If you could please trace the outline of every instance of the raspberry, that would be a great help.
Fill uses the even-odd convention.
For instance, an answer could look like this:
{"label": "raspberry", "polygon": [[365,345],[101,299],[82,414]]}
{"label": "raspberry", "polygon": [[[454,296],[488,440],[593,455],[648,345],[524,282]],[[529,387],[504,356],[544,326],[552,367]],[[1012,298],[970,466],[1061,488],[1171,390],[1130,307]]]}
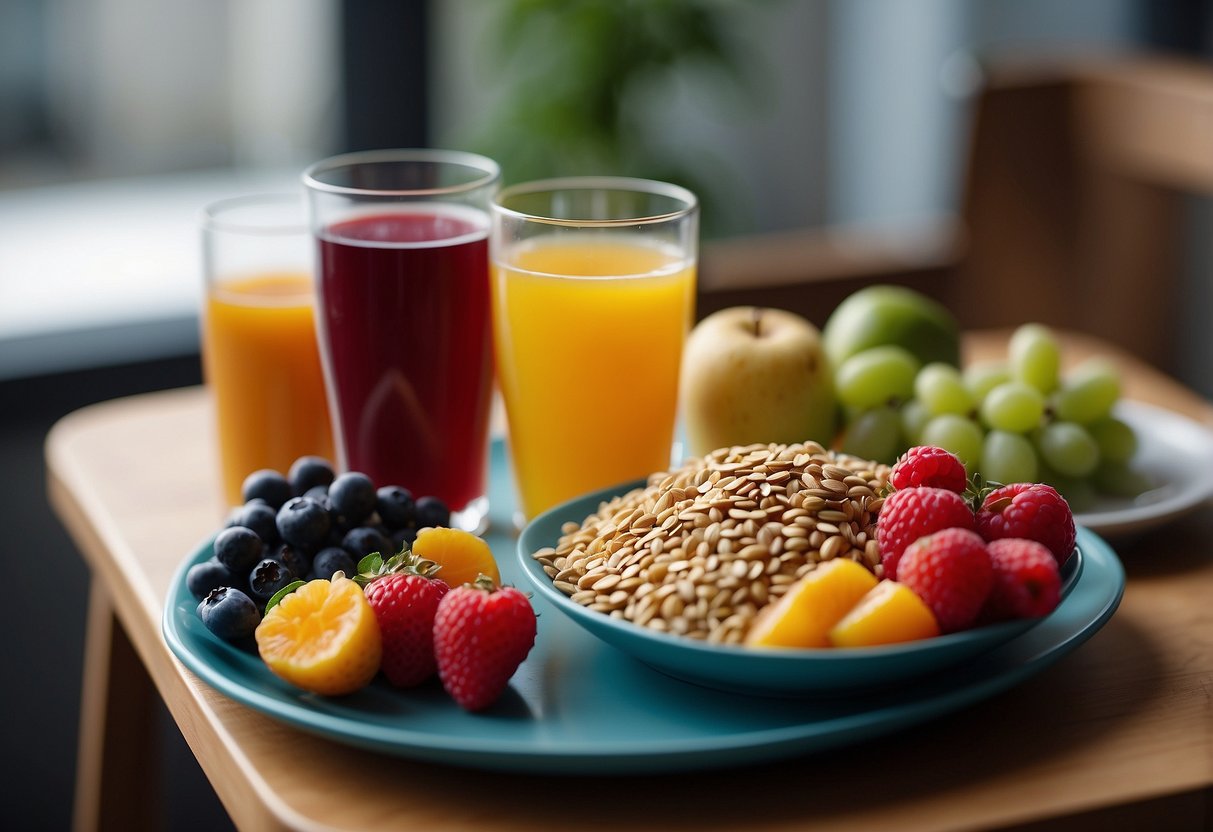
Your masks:
{"label": "raspberry", "polygon": [[972,529],[974,521],[972,510],[960,495],[948,490],[932,487],[920,487],[896,491],[886,499],[879,513],[877,523],[877,538],[880,548],[885,579],[898,580],[898,562],[906,548],[920,538],[932,533],[950,528]]}
{"label": "raspberry", "polygon": [[1008,619],[1040,617],[1052,612],[1059,603],[1061,582],[1059,568],[1055,557],[1044,545],[1034,541],[1015,538],[1005,538],[987,544],[987,550],[994,572],[994,584],[981,614],[982,620],[997,621]]}
{"label": "raspberry", "polygon": [[1076,531],[1072,513],[1066,501],[1053,487],[1042,484],[1016,483],[996,489],[986,497],[976,515],[975,529],[987,542],[1005,538],[1022,538],[1036,541],[1046,546],[1056,558],[1060,566],[1073,554],[1076,538]]}
{"label": "raspberry", "polygon": [[934,446],[916,446],[906,451],[892,468],[891,481],[895,489],[922,487],[938,487],[960,494],[966,490],[967,478],[965,469],[958,457],[944,449]]}
{"label": "raspberry", "polygon": [[934,613],[941,631],[947,633],[965,629],[974,623],[986,602],[994,581],[994,570],[984,542],[976,533],[966,529],[950,528],[921,538],[907,548],[900,562],[898,580],[917,594]]}

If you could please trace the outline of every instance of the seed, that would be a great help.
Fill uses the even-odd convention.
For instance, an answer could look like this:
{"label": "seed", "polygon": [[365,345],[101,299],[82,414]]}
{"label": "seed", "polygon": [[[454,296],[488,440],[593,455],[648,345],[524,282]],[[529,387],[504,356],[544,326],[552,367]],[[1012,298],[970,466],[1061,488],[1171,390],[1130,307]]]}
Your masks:
{"label": "seed", "polygon": [[821,561],[846,556],[865,564],[879,576],[882,572],[874,527],[889,474],[889,467],[826,451],[815,442],[795,445],[755,445],[719,449],[680,468],[650,476],[645,486],[606,501],[581,523],[565,522],[556,545],[532,554],[559,590],[585,607],[653,629],[720,643],[741,643],[759,611],[785,593],[789,585]]}
{"label": "seed", "polygon": [[831,560],[837,557],[850,548],[845,539],[839,536],[828,538],[821,547],[821,555],[823,560]]}
{"label": "seed", "polygon": [[620,575],[616,574],[608,574],[593,583],[592,587],[595,591],[600,593],[605,592],[613,588],[622,580]]}

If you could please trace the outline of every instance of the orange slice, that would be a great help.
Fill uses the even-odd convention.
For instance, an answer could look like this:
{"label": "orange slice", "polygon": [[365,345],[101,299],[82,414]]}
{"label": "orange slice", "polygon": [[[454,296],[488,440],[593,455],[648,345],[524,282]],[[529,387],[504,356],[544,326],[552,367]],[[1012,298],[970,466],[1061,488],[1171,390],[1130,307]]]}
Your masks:
{"label": "orange slice", "polygon": [[440,564],[441,568],[435,575],[453,588],[468,583],[473,583],[481,573],[500,585],[501,581],[499,570],[489,546],[484,540],[469,532],[458,529],[437,527],[421,529],[411,547],[413,554]]}
{"label": "orange slice", "polygon": [[351,693],[367,685],[378,671],[382,652],[381,635],[373,611],[358,584],[343,576],[331,580],[313,580],[286,596],[264,616],[255,633],[259,653],[271,671],[291,684],[316,693],[335,696]]}
{"label": "orange slice", "polygon": [[746,638],[746,645],[768,647],[829,647],[828,631],[877,583],[876,577],[863,566],[852,560],[840,558],[822,563],[790,587],[782,597],[760,613]]}
{"label": "orange slice", "polygon": [[858,647],[897,643],[939,636],[939,626],[929,607],[906,585],[884,579],[863,597],[829,632],[829,640],[835,647]]}

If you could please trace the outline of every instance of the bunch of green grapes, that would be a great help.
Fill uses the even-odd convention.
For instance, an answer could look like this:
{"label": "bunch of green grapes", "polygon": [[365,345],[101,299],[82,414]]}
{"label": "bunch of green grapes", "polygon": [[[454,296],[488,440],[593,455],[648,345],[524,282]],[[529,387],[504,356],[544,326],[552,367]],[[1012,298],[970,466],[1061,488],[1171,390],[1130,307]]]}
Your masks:
{"label": "bunch of green grapes", "polygon": [[893,461],[902,450],[913,445],[937,445],[957,454],[971,474],[979,472],[987,482],[1049,482],[1080,508],[1100,493],[1130,496],[1142,491],[1146,484],[1130,465],[1138,440],[1131,427],[1112,413],[1121,391],[1119,374],[1109,362],[1095,358],[1062,375],[1060,350],[1052,331],[1039,324],[1025,324],[1012,335],[1007,362],[975,364],[962,369],[942,363],[919,364],[912,354],[898,346],[883,346],[864,351],[844,361],[835,374],[836,391],[845,411],[841,451],[882,461]]}

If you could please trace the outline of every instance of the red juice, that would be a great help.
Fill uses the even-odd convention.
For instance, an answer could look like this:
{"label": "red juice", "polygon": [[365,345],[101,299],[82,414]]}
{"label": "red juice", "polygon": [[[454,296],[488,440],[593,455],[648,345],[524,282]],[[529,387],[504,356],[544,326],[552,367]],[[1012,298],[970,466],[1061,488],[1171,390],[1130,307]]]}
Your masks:
{"label": "red juice", "polygon": [[457,512],[486,493],[485,467],[493,367],[487,227],[477,216],[429,206],[361,216],[329,225],[319,236],[318,327],[329,387],[334,427],[347,469],[364,472],[378,485],[402,485],[418,496],[435,495]]}

